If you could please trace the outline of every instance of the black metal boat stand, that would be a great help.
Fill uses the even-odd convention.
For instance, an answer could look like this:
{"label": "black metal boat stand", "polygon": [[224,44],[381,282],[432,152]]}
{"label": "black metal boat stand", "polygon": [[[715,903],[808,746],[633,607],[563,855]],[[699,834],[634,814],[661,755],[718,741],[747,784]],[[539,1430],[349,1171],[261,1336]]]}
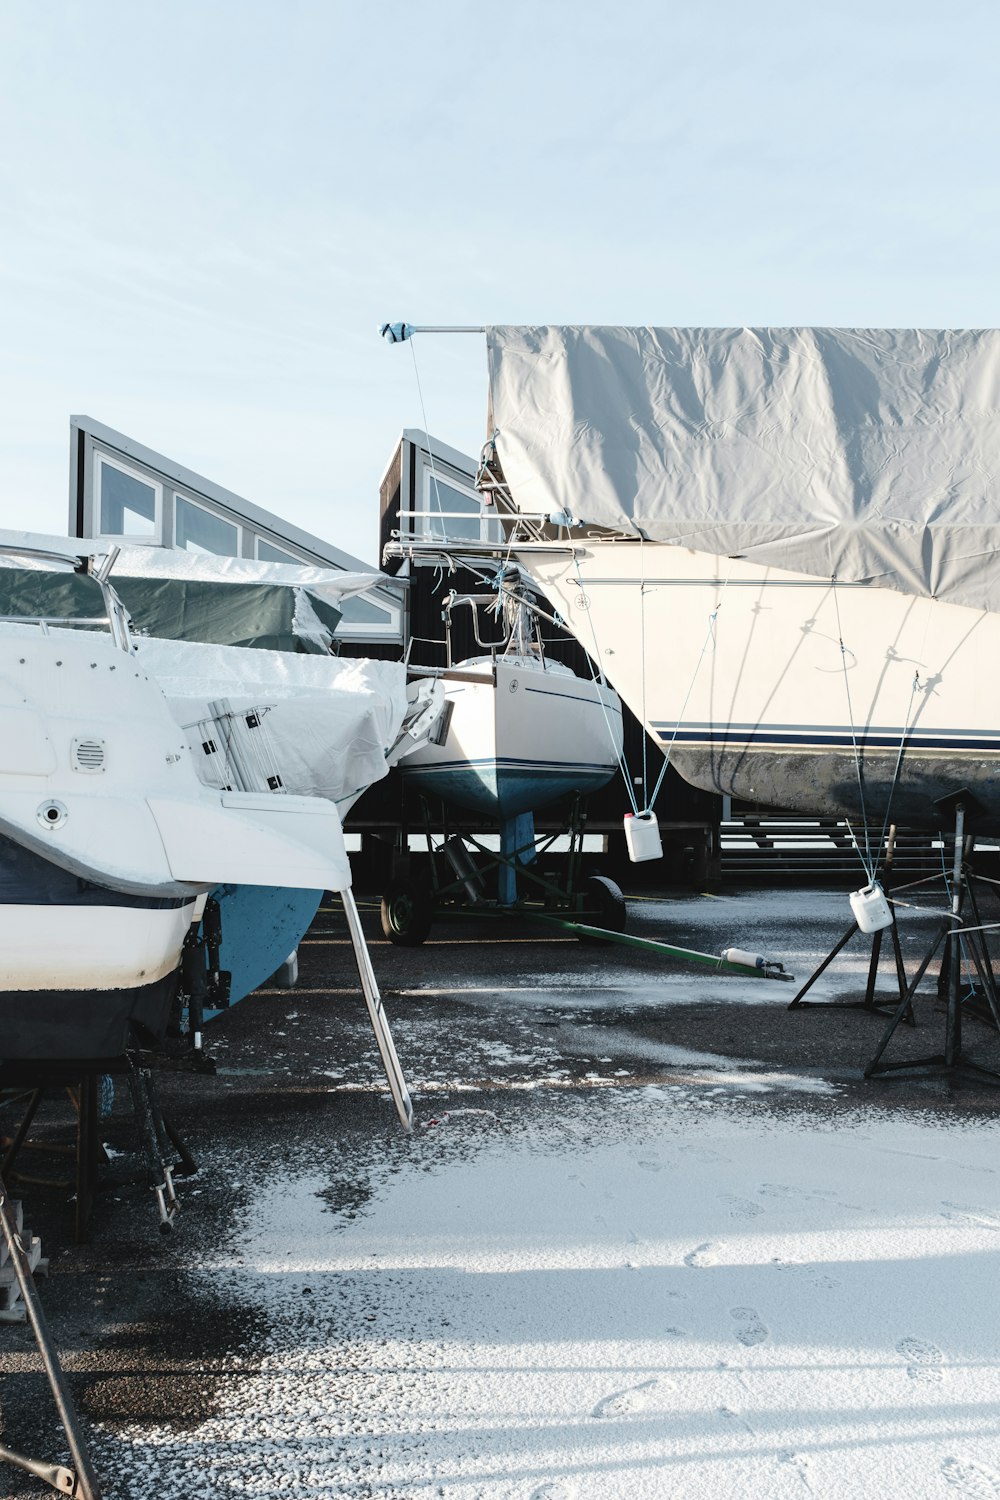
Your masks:
{"label": "black metal boat stand", "polygon": [[[173,1178],[194,1175],[198,1166],[180,1135],[161,1109],[150,1069],[130,1053],[89,1068],[82,1078],[70,1066],[57,1070],[51,1068],[45,1077],[26,1075],[20,1080],[28,1086],[29,1103],[0,1160],[0,1176],[8,1182],[74,1190],[74,1237],[79,1244],[87,1239],[96,1197],[103,1186],[116,1187],[139,1183],[147,1185],[156,1199],[161,1233],[170,1233],[179,1205]],[[102,1074],[117,1075],[126,1074],[140,1147],[142,1168],[121,1173],[110,1171],[99,1131],[99,1080]],[[77,1115],[75,1146],[61,1146],[48,1143],[35,1147],[28,1139],[29,1129],[48,1091],[65,1087]],[[21,1154],[28,1149],[68,1156],[73,1160],[73,1174],[56,1179],[30,1175],[20,1170]],[[107,1181],[101,1181],[102,1168]]]}
{"label": "black metal boat stand", "polygon": [[61,1464],[32,1459],[0,1444],[0,1462],[6,1462],[30,1474],[61,1494],[85,1500],[101,1500],[99,1485],[80,1428],[72,1398],[35,1288],[28,1258],[10,1210],[9,1201],[2,1178],[0,1181],[0,1231],[7,1248],[34,1337],[71,1455],[72,1470]]}
{"label": "black metal boat stand", "polygon": [[[881,929],[872,934],[871,955],[865,992],[862,999],[850,1001],[827,1001],[805,1000],[806,994],[847,945],[861,930],[854,921],[806,981],[789,1004],[788,1010],[809,1008],[852,1009],[890,1018],[894,1012],[887,1002],[876,1002],[875,991],[882,954],[883,938],[887,930],[891,935],[899,1000],[907,994],[908,986],[897,925],[894,919],[889,929]],[[892,825],[888,832],[885,858],[879,878],[885,895],[891,901],[890,892],[897,826]],[[905,1008],[903,1019],[910,1025],[916,1025],[911,1002]]]}
{"label": "black metal boat stand", "polygon": [[[1000,1086],[1000,1074],[966,1056],[962,1046],[961,949],[963,936],[969,937],[969,949],[995,1026],[1000,1030],[1000,1002],[974,890],[974,877],[969,867],[972,842],[966,831],[966,814],[975,801],[967,792],[946,800],[955,816],[951,907],[896,1009],[874,1055],[865,1069],[865,1077],[879,1077],[890,1073],[919,1072],[967,1078]],[[884,1063],[880,1061],[900,1021],[912,1003],[913,997],[930,964],[944,944],[947,963],[946,990],[947,997],[943,1052],[916,1059]],[[967,900],[974,919],[971,927],[963,927],[963,911]]]}

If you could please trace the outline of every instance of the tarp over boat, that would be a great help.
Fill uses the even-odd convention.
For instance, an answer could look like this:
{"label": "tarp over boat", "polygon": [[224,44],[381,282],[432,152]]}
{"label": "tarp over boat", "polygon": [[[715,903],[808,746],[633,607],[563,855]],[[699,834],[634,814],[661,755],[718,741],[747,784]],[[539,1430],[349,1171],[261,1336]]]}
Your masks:
{"label": "tarp over boat", "polygon": [[[340,602],[386,582],[379,573],[343,573],[330,568],[221,557],[146,546],[120,547],[110,579],[140,633],[184,640],[285,651],[328,654],[341,618]],[[0,616],[89,617],[98,609],[98,593],[92,578],[47,565],[43,557],[4,552],[6,548],[33,548],[73,560],[93,553],[99,558],[115,548],[108,540],[71,539],[0,530]]]}
{"label": "tarp over boat", "polygon": [[796,572],[875,585],[995,611],[1000,604],[1000,330],[538,327],[493,326],[487,329],[491,408],[499,460],[517,507],[531,513],[567,512],[581,523]]}

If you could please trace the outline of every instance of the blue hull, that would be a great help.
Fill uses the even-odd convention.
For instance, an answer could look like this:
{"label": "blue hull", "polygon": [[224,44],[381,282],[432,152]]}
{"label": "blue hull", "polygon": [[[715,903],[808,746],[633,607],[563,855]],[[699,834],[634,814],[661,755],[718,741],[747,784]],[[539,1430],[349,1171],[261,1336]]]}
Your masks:
{"label": "blue hull", "polygon": [[[225,885],[211,893],[220,902],[222,923],[221,967],[232,974],[230,1004],[238,1002],[268,980],[295,949],[313,921],[323,896],[324,891]],[[220,1014],[219,1010],[205,1010],[206,1020]]]}

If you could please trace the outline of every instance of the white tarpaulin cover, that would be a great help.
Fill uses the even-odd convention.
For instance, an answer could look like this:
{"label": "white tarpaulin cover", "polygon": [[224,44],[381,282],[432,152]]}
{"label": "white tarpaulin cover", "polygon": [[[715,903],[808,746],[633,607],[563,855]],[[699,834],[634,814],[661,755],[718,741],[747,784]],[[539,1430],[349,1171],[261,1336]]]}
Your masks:
{"label": "white tarpaulin cover", "polygon": [[[156,678],[177,721],[188,728],[209,717],[208,702],[227,699],[233,709],[269,707],[262,724],[261,741],[270,753],[269,767],[280,774],[284,789],[293,794],[323,796],[340,803],[384,776],[387,770],[386,756],[395,741],[407,709],[406,668],[400,663],[366,659],[337,658],[144,638],[136,643],[138,661],[149,675]],[[192,732],[188,735],[197,759],[201,737]],[[198,767],[212,780],[207,759]]]}
{"label": "white tarpaulin cover", "polygon": [[524,512],[568,511],[576,520],[714,554],[737,555],[782,569],[875,584],[994,611],[1000,606],[1000,330],[718,329],[493,326],[487,329],[491,401],[498,456],[515,502]]}

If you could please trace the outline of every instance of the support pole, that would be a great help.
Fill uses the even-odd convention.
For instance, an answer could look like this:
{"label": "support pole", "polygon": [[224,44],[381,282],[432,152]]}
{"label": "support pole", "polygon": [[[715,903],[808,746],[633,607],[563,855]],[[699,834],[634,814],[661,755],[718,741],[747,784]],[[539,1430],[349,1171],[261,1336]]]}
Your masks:
{"label": "support pole", "polygon": [[413,1106],[389,1028],[352,891],[348,888],[340,892],[366,1004],[389,1087],[401,1124],[408,1133],[413,1129]]}
{"label": "support pole", "polygon": [[21,1294],[70,1451],[74,1470],[28,1459],[0,1445],[0,1458],[30,1473],[61,1493],[85,1500],[101,1500],[99,1485],[79,1428],[78,1420],[66,1380],[58,1359],[36,1290],[27,1257],[10,1215],[6,1190],[0,1179],[0,1230],[7,1245]]}

